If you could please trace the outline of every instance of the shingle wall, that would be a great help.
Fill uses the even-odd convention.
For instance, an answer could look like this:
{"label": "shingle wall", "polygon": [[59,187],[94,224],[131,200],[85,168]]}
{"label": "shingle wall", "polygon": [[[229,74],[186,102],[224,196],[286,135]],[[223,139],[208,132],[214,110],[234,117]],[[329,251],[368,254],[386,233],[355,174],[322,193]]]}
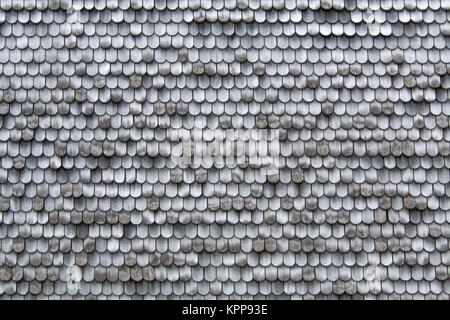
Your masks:
{"label": "shingle wall", "polygon": [[[450,1],[446,0],[349,0],[213,0],[0,0],[0,299],[213,299],[400,299],[449,298],[450,232],[449,143]],[[215,158],[183,162],[178,156],[179,137],[199,134],[201,142],[211,142],[217,132],[234,141],[232,129],[260,133],[266,130],[277,133],[272,156],[277,158],[276,168],[267,169],[266,158],[223,163]]]}

